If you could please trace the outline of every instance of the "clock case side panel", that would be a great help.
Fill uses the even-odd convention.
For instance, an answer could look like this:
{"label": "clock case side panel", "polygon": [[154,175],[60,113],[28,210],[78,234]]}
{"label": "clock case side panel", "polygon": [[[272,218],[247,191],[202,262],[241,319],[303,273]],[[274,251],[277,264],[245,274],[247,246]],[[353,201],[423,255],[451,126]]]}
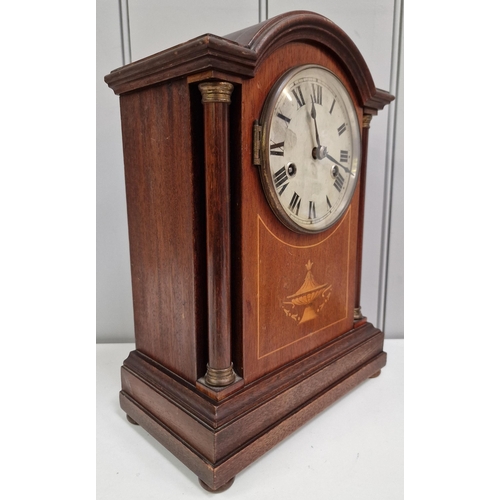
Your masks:
{"label": "clock case side panel", "polygon": [[132,280],[136,348],[193,384],[204,372],[206,365],[206,266],[204,208],[205,202],[203,175],[203,117],[200,99],[194,100],[192,87],[184,78],[120,95]]}

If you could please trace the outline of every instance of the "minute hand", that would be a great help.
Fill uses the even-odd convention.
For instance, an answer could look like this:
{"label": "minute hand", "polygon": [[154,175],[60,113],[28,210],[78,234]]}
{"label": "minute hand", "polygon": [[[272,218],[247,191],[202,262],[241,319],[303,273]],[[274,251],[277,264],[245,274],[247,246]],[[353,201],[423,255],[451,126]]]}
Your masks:
{"label": "minute hand", "polygon": [[314,103],[314,100],[311,94],[312,107],[311,112],[311,116],[313,119],[315,127],[315,131],[317,144],[318,148],[321,148],[321,145],[318,130],[316,119],[316,111]]}
{"label": "minute hand", "polygon": [[335,164],[340,167],[344,169],[344,171],[350,174],[352,174],[352,171],[348,169],[343,165],[332,157],[331,155],[327,154],[326,153],[326,158],[327,158]]}

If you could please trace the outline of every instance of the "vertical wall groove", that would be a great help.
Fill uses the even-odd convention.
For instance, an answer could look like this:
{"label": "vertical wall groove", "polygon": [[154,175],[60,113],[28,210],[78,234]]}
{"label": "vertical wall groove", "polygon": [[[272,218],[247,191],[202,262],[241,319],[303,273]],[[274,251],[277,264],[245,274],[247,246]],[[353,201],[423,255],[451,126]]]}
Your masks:
{"label": "vertical wall groove", "polygon": [[259,21],[260,22],[264,21],[268,19],[268,0],[256,0],[258,1]]}
{"label": "vertical wall groove", "polygon": [[119,4],[120,28],[121,35],[122,53],[122,61],[123,65],[130,64],[128,63],[132,62],[131,53],[130,32],[129,15],[128,0],[118,0]]}
{"label": "vertical wall groove", "polygon": [[396,96],[396,101],[389,106],[388,113],[388,123],[384,188],[383,205],[383,213],[381,239],[381,254],[377,318],[377,324],[384,332],[385,328],[387,291],[389,253],[391,222],[392,194],[393,188],[394,164],[394,158],[396,127],[396,111],[398,103],[397,92],[399,77],[400,58],[401,48],[401,31],[403,24],[403,0],[395,0],[394,8],[393,40],[391,61],[390,92]]}

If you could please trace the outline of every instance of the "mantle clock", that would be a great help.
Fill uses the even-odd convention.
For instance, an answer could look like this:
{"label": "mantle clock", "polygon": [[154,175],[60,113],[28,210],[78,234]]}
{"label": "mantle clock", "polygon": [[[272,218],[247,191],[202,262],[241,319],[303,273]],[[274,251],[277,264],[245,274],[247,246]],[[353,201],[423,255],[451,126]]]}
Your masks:
{"label": "mantle clock", "polygon": [[198,476],[203,488],[218,492],[232,485],[235,475],[319,412],[366,379],[377,376],[387,360],[383,348],[384,335],[362,315],[360,304],[361,261],[368,136],[371,118],[394,98],[388,93],[376,88],[364,59],[350,38],[336,24],[317,14],[302,11],[287,13],[224,37],[207,34],[111,72],[105,80],[120,98],[131,264],[136,348],[123,363],[120,403],[130,422],[141,425]]}

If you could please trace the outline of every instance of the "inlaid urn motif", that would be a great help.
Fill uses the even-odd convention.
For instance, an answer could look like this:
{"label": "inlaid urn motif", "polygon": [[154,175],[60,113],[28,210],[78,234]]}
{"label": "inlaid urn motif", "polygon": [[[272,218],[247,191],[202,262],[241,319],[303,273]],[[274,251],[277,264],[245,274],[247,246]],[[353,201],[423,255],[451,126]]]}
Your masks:
{"label": "inlaid urn motif", "polygon": [[[282,305],[285,314],[296,321],[301,324],[316,318],[330,297],[331,291],[331,285],[327,284],[318,284],[315,279],[311,271],[313,264],[310,259],[305,266],[307,270],[303,285],[292,295],[288,296]],[[322,299],[319,304],[317,300]]]}

